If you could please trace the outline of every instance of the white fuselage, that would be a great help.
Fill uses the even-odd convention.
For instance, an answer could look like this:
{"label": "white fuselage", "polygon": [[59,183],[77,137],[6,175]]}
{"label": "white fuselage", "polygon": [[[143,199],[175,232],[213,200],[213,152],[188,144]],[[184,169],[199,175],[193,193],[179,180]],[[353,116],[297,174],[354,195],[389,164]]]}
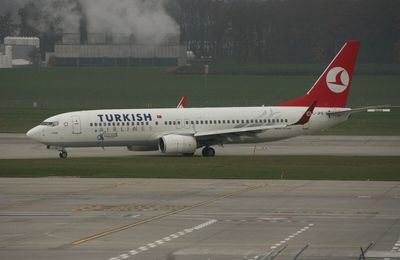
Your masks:
{"label": "white fuselage", "polygon": [[[315,108],[309,122],[303,125],[289,125],[295,123],[306,111],[307,107],[286,107],[275,106],[271,107],[236,107],[214,108],[154,109],[119,109],[80,111],[60,114],[47,119],[40,125],[30,130],[27,135],[48,146],[61,147],[92,147],[115,146],[126,146],[134,150],[158,150],[158,138],[169,134],[186,135],[219,130],[271,125],[281,125],[285,124],[290,126],[257,132],[253,134],[239,135],[227,135],[222,138],[208,139],[201,145],[212,145],[228,143],[249,143],[264,142],[282,139],[308,134],[328,128],[346,120],[348,116],[329,117],[326,112],[349,110],[345,108]],[[202,143],[203,139],[199,138],[198,142]]]}

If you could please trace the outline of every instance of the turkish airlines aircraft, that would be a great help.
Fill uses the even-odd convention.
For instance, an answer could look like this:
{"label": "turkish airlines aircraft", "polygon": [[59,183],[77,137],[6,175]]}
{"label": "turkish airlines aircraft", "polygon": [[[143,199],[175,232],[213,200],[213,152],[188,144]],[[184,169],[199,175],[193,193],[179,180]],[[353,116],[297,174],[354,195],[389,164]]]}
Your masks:
{"label": "turkish airlines aircraft", "polygon": [[328,128],[347,120],[351,113],[364,111],[368,108],[351,109],[345,107],[350,88],[357,55],[360,45],[359,41],[347,41],[313,86],[306,94],[296,99],[275,106],[203,108],[176,108],[154,109],[124,109],[80,111],[61,114],[48,118],[42,123],[27,132],[27,136],[44,144],[49,148],[60,150],[60,158],[67,158],[67,147],[93,147],[126,146],[129,150],[142,151],[158,150],[163,153],[180,154],[192,156],[198,148],[203,147],[202,156],[215,156],[215,151],[211,146],[235,143],[253,143],[273,141],[308,134]]}

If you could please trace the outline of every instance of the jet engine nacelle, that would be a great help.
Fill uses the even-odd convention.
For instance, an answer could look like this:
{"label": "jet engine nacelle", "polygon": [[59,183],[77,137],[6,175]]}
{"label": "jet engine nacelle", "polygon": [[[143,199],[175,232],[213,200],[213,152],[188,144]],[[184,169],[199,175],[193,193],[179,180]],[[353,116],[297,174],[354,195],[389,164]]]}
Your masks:
{"label": "jet engine nacelle", "polygon": [[197,143],[196,139],[192,136],[169,134],[171,135],[166,135],[160,138],[159,141],[159,150],[163,153],[174,153],[191,154],[195,153],[195,152],[197,148]]}

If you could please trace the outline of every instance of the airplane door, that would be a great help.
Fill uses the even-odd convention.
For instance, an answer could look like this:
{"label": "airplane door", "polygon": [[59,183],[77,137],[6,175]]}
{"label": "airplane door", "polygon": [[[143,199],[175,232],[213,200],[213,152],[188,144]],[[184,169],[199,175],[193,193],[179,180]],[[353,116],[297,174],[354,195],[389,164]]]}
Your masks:
{"label": "airplane door", "polygon": [[72,133],[75,134],[81,134],[81,124],[80,117],[75,115],[76,116],[71,116],[72,124]]}
{"label": "airplane door", "polygon": [[188,119],[184,119],[184,127],[185,129],[189,129],[190,127],[190,120]]}

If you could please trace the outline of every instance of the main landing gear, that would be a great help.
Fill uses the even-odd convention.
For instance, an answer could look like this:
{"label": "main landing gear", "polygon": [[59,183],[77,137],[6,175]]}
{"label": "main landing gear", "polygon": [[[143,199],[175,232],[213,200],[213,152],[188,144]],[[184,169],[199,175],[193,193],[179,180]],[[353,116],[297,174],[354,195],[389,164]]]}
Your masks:
{"label": "main landing gear", "polygon": [[215,156],[215,150],[211,147],[207,146],[203,148],[202,151],[202,156],[207,157],[211,157]]}
{"label": "main landing gear", "polygon": [[67,151],[63,150],[61,152],[60,150],[59,157],[62,159],[66,159],[68,155]]}

